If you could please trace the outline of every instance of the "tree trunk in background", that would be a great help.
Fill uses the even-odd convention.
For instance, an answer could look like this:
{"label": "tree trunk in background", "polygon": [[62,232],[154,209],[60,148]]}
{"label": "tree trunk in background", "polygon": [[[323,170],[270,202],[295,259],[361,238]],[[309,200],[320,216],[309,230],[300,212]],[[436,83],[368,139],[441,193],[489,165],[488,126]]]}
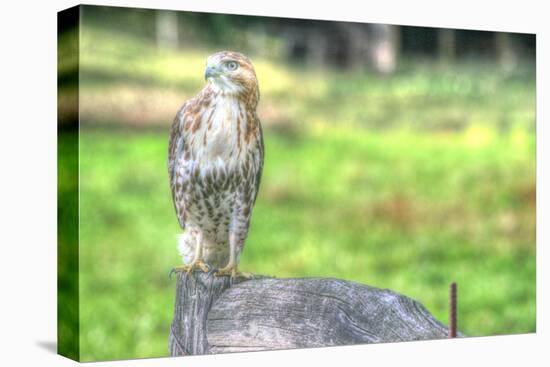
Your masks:
{"label": "tree trunk in background", "polygon": [[371,32],[372,36],[370,40],[370,55],[372,66],[377,73],[384,74],[389,74],[394,72],[397,66],[400,39],[399,38],[399,30],[398,26],[383,24],[373,24],[371,27]]}
{"label": "tree trunk in background", "polygon": [[354,69],[365,69],[369,63],[369,25],[365,24],[351,23],[342,23],[341,25],[342,29],[345,34],[345,37],[348,42],[346,53],[345,51],[346,59],[345,64]]}
{"label": "tree trunk in background", "polygon": [[178,47],[178,21],[177,12],[173,11],[157,10],[156,13],[156,40],[158,48],[169,48],[173,49]]}
{"label": "tree trunk in background", "polygon": [[287,56],[289,60],[304,62],[307,55],[307,50],[306,41],[302,31],[299,27],[294,26],[283,29],[282,33],[285,40],[286,40]]}
{"label": "tree trunk in background", "polygon": [[454,29],[441,29],[438,33],[438,48],[439,60],[446,63],[454,61],[456,53],[455,54],[456,48],[456,35]]}
{"label": "tree trunk in background", "polygon": [[495,41],[496,51],[499,63],[502,69],[506,72],[512,71],[517,65],[519,57],[517,48],[514,41],[512,34],[504,32],[495,33]]}
{"label": "tree trunk in background", "polygon": [[265,24],[259,23],[253,26],[252,30],[245,33],[247,47],[252,50],[253,49],[255,54],[262,55],[269,57],[274,57],[273,50],[269,49],[268,38],[268,33]]}
{"label": "tree trunk in background", "polygon": [[316,27],[311,27],[307,32],[307,43],[308,47],[307,54],[307,63],[308,63],[316,67],[324,66],[326,62],[327,37],[321,32],[323,31]]}

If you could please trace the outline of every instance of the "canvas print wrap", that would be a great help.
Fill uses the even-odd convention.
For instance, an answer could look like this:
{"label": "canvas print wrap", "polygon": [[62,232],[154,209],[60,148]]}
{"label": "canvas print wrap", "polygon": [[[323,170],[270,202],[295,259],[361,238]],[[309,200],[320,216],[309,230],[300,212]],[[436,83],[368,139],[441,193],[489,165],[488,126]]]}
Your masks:
{"label": "canvas print wrap", "polygon": [[58,353],[79,361],[91,361],[394,342],[535,332],[536,194],[535,35],[468,30],[82,5],[58,13]]}

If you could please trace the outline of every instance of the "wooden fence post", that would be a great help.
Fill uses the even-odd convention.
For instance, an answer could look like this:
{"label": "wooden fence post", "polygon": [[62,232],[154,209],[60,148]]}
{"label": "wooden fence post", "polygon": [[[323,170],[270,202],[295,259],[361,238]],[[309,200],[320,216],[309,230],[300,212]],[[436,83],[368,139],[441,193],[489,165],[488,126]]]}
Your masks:
{"label": "wooden fence post", "polygon": [[228,277],[216,277],[211,274],[197,272],[192,275],[178,273],[174,315],[169,338],[169,351],[172,356],[260,350],[266,350],[390,342],[447,338],[447,327],[438,321],[418,302],[390,290],[377,288],[353,282],[329,278],[289,278],[285,279],[261,277],[250,280],[238,278],[231,281]]}

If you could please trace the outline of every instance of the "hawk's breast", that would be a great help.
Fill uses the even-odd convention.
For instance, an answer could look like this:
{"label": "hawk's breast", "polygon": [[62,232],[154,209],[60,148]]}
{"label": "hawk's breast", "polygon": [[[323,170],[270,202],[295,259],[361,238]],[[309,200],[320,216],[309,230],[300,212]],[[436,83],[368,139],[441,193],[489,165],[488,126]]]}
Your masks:
{"label": "hawk's breast", "polygon": [[207,237],[215,238],[226,243],[239,186],[242,182],[242,168],[245,163],[247,149],[244,137],[246,130],[247,122],[243,107],[237,99],[225,97],[213,100],[201,113],[200,124],[190,141],[190,153],[185,160],[185,154],[180,168],[185,180],[189,182],[184,199],[187,204],[187,213],[188,221],[200,227]]}
{"label": "hawk's breast", "polygon": [[211,101],[209,106],[202,112],[200,128],[196,133],[193,145],[194,152],[201,165],[209,165],[221,161],[227,165],[233,167],[237,162],[241,155],[241,149],[243,141],[243,134],[246,128],[246,116],[244,113],[244,106],[235,98],[226,98],[216,98]]}

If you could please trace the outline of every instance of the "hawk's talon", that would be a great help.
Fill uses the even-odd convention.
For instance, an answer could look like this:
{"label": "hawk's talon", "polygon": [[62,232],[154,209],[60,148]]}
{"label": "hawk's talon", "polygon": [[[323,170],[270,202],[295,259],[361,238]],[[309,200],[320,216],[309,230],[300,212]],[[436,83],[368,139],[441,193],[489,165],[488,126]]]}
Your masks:
{"label": "hawk's talon", "polygon": [[214,275],[218,277],[225,276],[227,276],[234,277],[237,271],[237,267],[233,265],[228,265],[220,269],[217,269]]}
{"label": "hawk's talon", "polygon": [[224,276],[228,276],[233,279],[233,278],[242,277],[248,279],[253,279],[254,275],[251,273],[240,272],[237,266],[231,266],[229,265],[221,269],[215,269],[214,275],[218,277]]}
{"label": "hawk's talon", "polygon": [[248,280],[252,279],[256,278],[255,277],[253,273],[243,272],[239,272],[238,275],[239,276],[244,278]]}
{"label": "hawk's talon", "polygon": [[200,259],[194,261],[188,265],[186,264],[174,267],[170,272],[170,276],[174,273],[180,272],[184,272],[187,274],[185,275],[190,275],[196,271],[199,270],[205,273],[207,273],[211,272],[211,267],[202,260]]}

